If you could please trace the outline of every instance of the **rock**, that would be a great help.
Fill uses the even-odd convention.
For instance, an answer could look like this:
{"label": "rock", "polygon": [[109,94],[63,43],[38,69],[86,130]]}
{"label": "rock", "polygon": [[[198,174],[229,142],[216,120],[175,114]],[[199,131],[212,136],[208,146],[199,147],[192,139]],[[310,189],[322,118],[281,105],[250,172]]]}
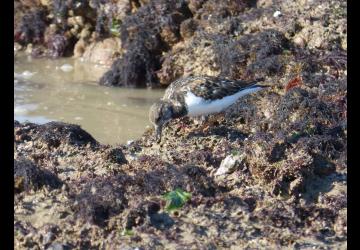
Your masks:
{"label": "rock", "polygon": [[124,187],[122,182],[122,178],[118,176],[113,176],[105,179],[99,177],[88,181],[81,186],[75,185],[77,186],[72,187],[80,190],[77,193],[75,198],[77,202],[74,204],[74,208],[78,216],[83,218],[85,220],[102,227],[106,225],[110,217],[117,215],[123,211],[127,206],[128,202],[124,195]]}
{"label": "rock", "polygon": [[15,41],[23,45],[26,45],[30,43],[38,44],[42,42],[44,32],[47,26],[46,19],[46,13],[44,9],[40,8],[36,8],[31,11],[25,12],[27,13],[21,17],[20,23],[15,23],[14,32],[16,34],[14,38]]}
{"label": "rock", "polygon": [[34,75],[38,72],[32,72],[25,70],[27,71],[24,71],[18,76],[24,79],[29,79],[33,77],[33,75]]}
{"label": "rock", "polygon": [[46,29],[44,33],[44,41],[47,45],[49,43],[53,36],[57,33],[59,29],[58,25],[54,24],[50,24]]}
{"label": "rock", "polygon": [[163,41],[170,46],[174,46],[174,44],[175,44],[180,40],[178,32],[171,29],[171,27],[167,26],[163,28],[160,33],[160,36]]}
{"label": "rock", "polygon": [[143,207],[139,207],[139,208],[131,210],[129,212],[126,217],[126,221],[125,226],[124,224],[125,229],[130,230],[134,227],[141,225],[145,222],[146,216],[146,211]]}
{"label": "rock", "polygon": [[347,39],[345,38],[341,40],[341,48],[345,51],[347,51]]}
{"label": "rock", "polygon": [[201,8],[205,1],[206,2],[205,0],[204,0],[189,0],[188,6],[192,13],[194,14]]}
{"label": "rock", "polygon": [[75,44],[74,48],[73,57],[76,58],[82,57],[85,51],[87,43],[86,43],[84,39],[80,38],[76,44]]}
{"label": "rock", "polygon": [[116,11],[117,9],[116,15],[116,19],[119,20],[123,20],[127,15],[131,13],[131,3],[133,2],[126,0],[117,0],[116,3]]}
{"label": "rock", "polygon": [[119,164],[123,164],[127,163],[127,161],[121,149],[117,148],[112,148],[106,152],[106,158],[112,162],[115,163]]}
{"label": "rock", "polygon": [[49,5],[53,2],[52,1],[48,0],[40,0],[41,5],[46,6],[51,6]]}
{"label": "rock", "polygon": [[40,3],[40,0],[20,0],[23,5],[31,8],[32,7],[38,7]]}
{"label": "rock", "polygon": [[275,11],[273,15],[273,17],[277,18],[278,17],[282,15],[283,14],[279,11]]}
{"label": "rock", "polygon": [[61,185],[61,183],[57,176],[50,172],[46,170],[41,169],[32,161],[25,158],[18,159],[14,159],[14,185],[15,193],[19,193],[25,191],[34,190],[38,189],[44,185],[46,185],[52,188],[59,188]]}
{"label": "rock", "polygon": [[61,70],[65,72],[69,72],[73,71],[74,67],[72,65],[68,64],[63,64],[60,68]]}
{"label": "rock", "polygon": [[154,57],[148,49],[143,45],[136,44],[132,44],[128,49],[128,53],[124,54],[124,56],[114,61],[112,65],[110,70],[105,73],[99,80],[100,85],[111,86],[126,86],[143,87],[150,86],[156,82],[154,76],[155,68],[153,67],[157,64],[153,61]]}
{"label": "rock", "polygon": [[57,243],[53,243],[47,248],[45,249],[48,250],[67,250],[71,249],[70,247],[65,244]]}
{"label": "rock", "polygon": [[303,192],[305,187],[304,183],[304,179],[303,177],[299,177],[290,183],[289,188],[289,192],[291,195],[298,196]]}
{"label": "rock", "polygon": [[320,155],[314,155],[314,163],[313,163],[315,167],[314,170],[315,174],[319,175],[320,176],[325,176],[331,174],[335,172],[336,168],[335,164],[333,163],[328,159]]}
{"label": "rock", "polygon": [[31,54],[33,50],[33,46],[30,42],[26,47],[25,53],[29,55],[31,55]]}
{"label": "rock", "polygon": [[67,20],[67,24],[71,26],[75,26],[78,25],[79,27],[83,27],[84,25],[84,18],[81,16],[77,16],[73,17],[69,17]]}
{"label": "rock", "polygon": [[158,213],[150,214],[150,221],[151,225],[160,230],[167,230],[172,227],[175,223],[175,221],[170,217],[168,213],[162,212],[163,213]]}
{"label": "rock", "polygon": [[[29,189],[29,186],[34,183],[35,184],[35,188],[38,188],[37,183],[38,173],[38,169],[32,164],[31,163],[22,165],[24,170],[20,170],[20,165],[21,163],[14,160],[14,189],[15,193],[19,193],[25,190],[25,189]],[[28,178],[28,180],[25,179]]]}
{"label": "rock", "polygon": [[[111,65],[114,61],[121,53],[122,48],[121,46],[121,42],[119,38],[109,38],[107,39],[103,39],[105,40],[99,42],[95,42],[91,44],[87,47],[86,48],[83,55],[84,61],[94,63],[106,65]],[[82,46],[80,45],[82,44],[78,45],[76,46]]]}
{"label": "rock", "polygon": [[56,235],[52,232],[47,232],[43,237],[43,244],[48,244],[52,242],[56,237]]}
{"label": "rock", "polygon": [[226,35],[220,34],[206,34],[202,32],[196,32],[191,38],[174,46],[172,51],[164,55],[161,69],[157,71],[157,75],[161,84],[167,85],[178,78],[183,76],[194,75],[222,76],[233,79],[240,79],[246,76],[262,77],[279,74],[284,70],[283,51],[289,46],[289,42],[283,33],[272,29],[268,29],[254,34],[245,35],[236,40],[230,40]]}
{"label": "rock", "polygon": [[65,56],[70,44],[69,43],[69,39],[64,35],[56,34],[49,37],[47,45],[48,46],[49,54],[51,57],[55,58],[63,56]]}
{"label": "rock", "polygon": [[273,0],[259,0],[256,2],[257,8],[267,8],[271,6],[272,4],[273,6]]}
{"label": "rock", "polygon": [[217,170],[215,174],[215,176],[225,175],[230,173],[236,169],[234,168],[244,160],[246,156],[243,154],[239,155],[232,156],[234,155],[229,155],[221,162],[220,166]]}
{"label": "rock", "polygon": [[179,28],[182,21],[191,17],[191,13],[187,6],[185,1],[173,1],[158,0],[152,1],[141,7],[132,15],[125,17],[120,27],[119,33],[121,36],[122,46],[125,52],[123,56],[114,62],[111,68],[100,80],[100,85],[113,86],[156,87],[158,83],[156,72],[160,68],[163,52],[167,51],[171,46],[178,42],[180,37]]}
{"label": "rock", "polygon": [[304,38],[300,35],[296,35],[293,39],[294,44],[295,44],[301,47],[302,48],[304,48],[306,44],[306,42]]}
{"label": "rock", "polygon": [[88,144],[95,147],[98,143],[92,136],[82,129],[77,125],[70,124],[59,122],[50,122],[42,125],[39,125],[31,123],[27,123],[19,124],[14,125],[15,129],[15,135],[19,138],[23,138],[25,134],[28,140],[40,140],[41,142],[46,144],[48,148],[58,147],[62,144],[67,144],[75,146],[84,146]]}
{"label": "rock", "polygon": [[21,50],[22,48],[22,47],[19,43],[15,42],[14,43],[14,51],[15,53]]}
{"label": "rock", "polygon": [[91,30],[90,32],[89,27],[85,27],[80,33],[80,39],[86,39],[90,37],[91,35]]}
{"label": "rock", "polygon": [[188,19],[184,21],[183,21],[180,26],[180,33],[181,35],[184,39],[189,38],[193,35],[197,28],[197,22],[193,19]]}

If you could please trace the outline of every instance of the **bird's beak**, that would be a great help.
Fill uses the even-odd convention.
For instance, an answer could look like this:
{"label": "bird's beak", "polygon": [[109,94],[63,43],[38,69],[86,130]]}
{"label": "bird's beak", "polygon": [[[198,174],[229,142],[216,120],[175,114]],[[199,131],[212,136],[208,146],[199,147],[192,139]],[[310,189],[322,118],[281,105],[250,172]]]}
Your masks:
{"label": "bird's beak", "polygon": [[161,127],[161,125],[157,125],[159,126],[155,126],[155,137],[158,144],[161,140],[162,125]]}

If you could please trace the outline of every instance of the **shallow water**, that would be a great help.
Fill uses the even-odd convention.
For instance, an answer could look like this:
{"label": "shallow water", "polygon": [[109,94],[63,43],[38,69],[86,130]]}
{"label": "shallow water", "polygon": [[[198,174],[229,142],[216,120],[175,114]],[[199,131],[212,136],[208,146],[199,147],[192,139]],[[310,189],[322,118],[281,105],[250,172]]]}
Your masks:
{"label": "shallow water", "polygon": [[[146,127],[150,125],[148,118],[149,107],[162,96],[164,90],[135,89],[113,88],[99,86],[96,82],[107,69],[97,65],[86,63],[72,59],[31,59],[24,56],[18,56],[15,61],[14,70],[14,118],[19,121],[28,121],[41,124],[51,121],[61,121],[78,124],[100,142],[107,144],[115,144],[138,138],[142,135]],[[61,66],[67,63],[74,68],[70,71],[62,71]]]}

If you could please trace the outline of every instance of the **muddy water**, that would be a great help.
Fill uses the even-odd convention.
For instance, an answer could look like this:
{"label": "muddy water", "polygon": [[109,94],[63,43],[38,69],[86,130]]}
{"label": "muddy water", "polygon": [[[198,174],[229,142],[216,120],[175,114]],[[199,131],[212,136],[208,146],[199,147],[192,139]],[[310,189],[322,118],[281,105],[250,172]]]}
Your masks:
{"label": "muddy water", "polygon": [[[151,104],[162,96],[163,90],[134,89],[112,88],[100,86],[95,82],[108,69],[97,65],[85,63],[79,60],[67,59],[31,59],[22,55],[15,58],[14,73],[14,118],[19,121],[28,121],[41,124],[50,121],[61,121],[78,124],[92,135],[101,143],[112,144],[122,143],[139,137],[150,124],[148,120],[148,110]],[[66,63],[68,67],[61,67]]]}

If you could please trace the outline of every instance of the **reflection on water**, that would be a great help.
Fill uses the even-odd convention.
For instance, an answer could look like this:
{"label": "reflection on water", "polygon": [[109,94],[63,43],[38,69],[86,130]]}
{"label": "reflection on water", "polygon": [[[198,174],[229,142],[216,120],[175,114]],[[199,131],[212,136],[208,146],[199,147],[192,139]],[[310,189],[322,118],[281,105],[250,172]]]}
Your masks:
{"label": "reflection on water", "polygon": [[[100,142],[111,144],[122,143],[139,137],[150,124],[148,120],[148,112],[150,105],[162,96],[163,91],[159,90],[111,88],[100,86],[95,83],[106,70],[105,68],[71,59],[31,59],[24,56],[16,58],[14,77],[14,118],[22,122],[26,120],[37,123],[45,123],[49,121],[63,121],[80,125]],[[66,63],[72,66],[73,70],[65,72],[60,67]]]}

